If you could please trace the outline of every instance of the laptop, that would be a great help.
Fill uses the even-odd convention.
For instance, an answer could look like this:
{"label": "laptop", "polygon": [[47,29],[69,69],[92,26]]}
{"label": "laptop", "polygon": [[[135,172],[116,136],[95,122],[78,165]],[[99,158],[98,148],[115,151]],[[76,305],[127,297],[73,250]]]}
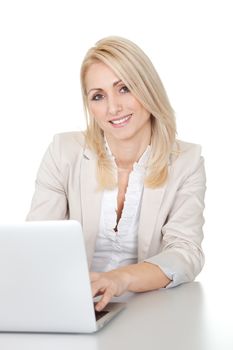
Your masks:
{"label": "laptop", "polygon": [[0,332],[36,332],[91,333],[100,329],[125,307],[125,303],[112,302],[107,305],[104,310],[96,314],[94,307],[83,235],[80,223],[73,220],[61,220],[57,221],[39,221],[0,225]]}

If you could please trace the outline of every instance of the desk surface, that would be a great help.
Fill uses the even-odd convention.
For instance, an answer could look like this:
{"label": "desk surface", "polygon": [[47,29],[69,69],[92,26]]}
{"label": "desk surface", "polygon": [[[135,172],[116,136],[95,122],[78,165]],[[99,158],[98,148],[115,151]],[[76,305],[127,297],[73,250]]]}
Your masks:
{"label": "desk surface", "polygon": [[150,292],[134,295],[128,302],[127,308],[123,311],[104,328],[97,333],[89,335],[41,334],[30,334],[0,333],[0,350],[7,350],[38,350],[75,350],[79,349],[92,350],[113,350],[126,349],[141,350],[146,349],[171,350],[233,350],[233,305],[230,291],[226,289],[216,298],[216,292],[211,287],[207,288],[197,281],[171,289]]}

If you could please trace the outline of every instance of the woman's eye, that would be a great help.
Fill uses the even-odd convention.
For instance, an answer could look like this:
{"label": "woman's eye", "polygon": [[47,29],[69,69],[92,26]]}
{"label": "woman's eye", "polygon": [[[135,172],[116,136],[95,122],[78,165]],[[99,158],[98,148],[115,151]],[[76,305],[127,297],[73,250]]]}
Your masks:
{"label": "woman's eye", "polygon": [[103,95],[99,94],[94,95],[91,99],[91,100],[96,101],[98,101],[102,99],[103,97]]}
{"label": "woman's eye", "polygon": [[122,86],[120,90],[120,92],[121,92],[125,93],[130,92],[130,91],[127,86]]}

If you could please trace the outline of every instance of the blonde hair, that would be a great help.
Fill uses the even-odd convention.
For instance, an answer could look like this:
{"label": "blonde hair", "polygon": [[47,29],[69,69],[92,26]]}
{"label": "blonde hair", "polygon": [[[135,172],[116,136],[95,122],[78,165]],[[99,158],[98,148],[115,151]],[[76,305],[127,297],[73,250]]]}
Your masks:
{"label": "blonde hair", "polygon": [[161,80],[152,63],[145,53],[135,44],[129,40],[124,38],[114,36],[110,36],[98,41],[95,46],[89,49],[83,61],[80,74],[84,108],[86,113],[87,121],[86,139],[88,145],[97,155],[98,159],[97,174],[100,188],[112,188],[116,186],[116,181],[113,175],[112,164],[106,152],[103,132],[96,122],[94,118],[89,114],[88,107],[87,95],[85,87],[85,77],[88,69],[93,63],[100,62],[105,64],[114,71],[117,75],[126,85],[134,96],[151,115],[152,134],[151,137],[151,155],[148,166],[145,182],[145,186],[153,188],[160,186],[166,181],[168,174],[168,162],[176,137],[176,126],[174,112],[171,106]]}

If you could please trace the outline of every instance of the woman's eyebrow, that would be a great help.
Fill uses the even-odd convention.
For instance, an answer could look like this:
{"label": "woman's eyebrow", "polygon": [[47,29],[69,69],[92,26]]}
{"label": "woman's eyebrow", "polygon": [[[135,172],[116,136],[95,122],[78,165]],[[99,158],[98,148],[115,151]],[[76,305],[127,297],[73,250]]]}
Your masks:
{"label": "woman's eyebrow", "polygon": [[[103,91],[103,89],[101,88],[94,88],[90,89],[87,93],[87,95],[92,91]],[[121,78],[120,80],[118,80],[113,83],[113,87],[117,86],[118,84],[122,82]]]}
{"label": "woman's eyebrow", "polygon": [[121,78],[120,80],[117,81],[113,83],[113,86],[115,86],[122,82]]}
{"label": "woman's eyebrow", "polygon": [[101,91],[104,89],[98,88],[94,88],[90,89],[87,93],[87,95],[92,91]]}

